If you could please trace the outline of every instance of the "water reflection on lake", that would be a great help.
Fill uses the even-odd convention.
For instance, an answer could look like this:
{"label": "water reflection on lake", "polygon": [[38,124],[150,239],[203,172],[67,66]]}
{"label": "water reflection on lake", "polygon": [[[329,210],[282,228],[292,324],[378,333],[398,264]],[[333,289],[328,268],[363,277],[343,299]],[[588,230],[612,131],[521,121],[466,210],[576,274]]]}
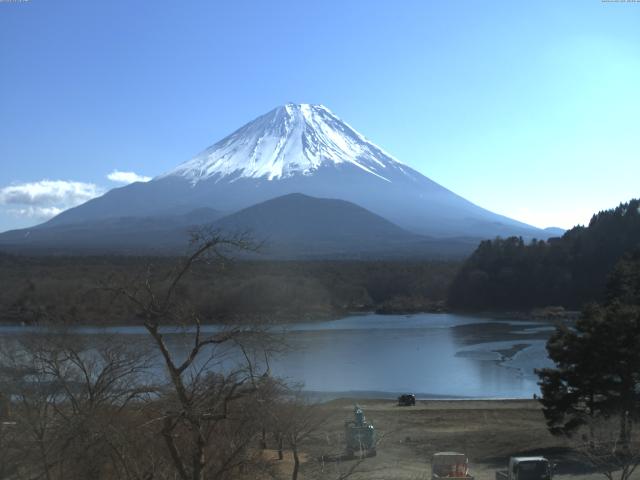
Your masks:
{"label": "water reflection on lake", "polygon": [[[413,392],[422,397],[458,397],[529,398],[539,391],[533,369],[551,365],[543,345],[553,328],[543,323],[504,320],[448,314],[384,315],[353,315],[333,321],[295,324],[279,327],[290,349],[270,360],[272,374],[305,384],[305,389],[329,395],[338,394],[389,396],[402,392]],[[130,342],[148,345],[149,341],[141,327],[77,327],[71,330],[89,342],[97,335],[114,335]],[[188,337],[167,328],[169,346],[176,354],[185,355],[189,347]],[[0,333],[6,340],[27,331],[46,332],[43,328],[11,327],[2,326]],[[210,326],[208,331],[215,331],[220,327]]]}
{"label": "water reflection on lake", "polygon": [[420,396],[529,398],[539,391],[533,369],[551,365],[543,345],[552,328],[547,325],[533,322],[508,321],[448,314],[421,314],[408,316],[362,315],[331,322],[291,326],[287,338],[294,350],[272,364],[273,371],[292,379],[304,379],[306,389],[322,392],[351,392],[366,395],[372,393],[379,395],[414,392]]}

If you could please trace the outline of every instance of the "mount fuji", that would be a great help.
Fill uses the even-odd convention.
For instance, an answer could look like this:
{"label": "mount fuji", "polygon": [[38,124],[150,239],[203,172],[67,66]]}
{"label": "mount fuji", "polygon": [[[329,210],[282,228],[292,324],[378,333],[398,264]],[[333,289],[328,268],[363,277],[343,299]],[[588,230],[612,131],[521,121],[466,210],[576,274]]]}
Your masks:
{"label": "mount fuji", "polygon": [[[413,239],[420,236],[439,241],[455,238],[473,242],[483,238],[517,235],[527,238],[548,238],[550,233],[481,208],[431,180],[374,144],[324,106],[307,104],[286,104],[253,120],[184,163],[146,183],[136,183],[112,190],[101,196],[69,210],[34,228],[0,234],[0,245],[35,242],[55,246],[57,239],[77,234],[84,227],[98,231],[105,225],[113,226],[126,223],[121,235],[130,235],[138,219],[184,229],[185,218],[193,225],[217,220],[266,201],[287,195],[289,200],[299,198],[289,194],[344,201],[371,212],[373,218],[392,223]],[[269,215],[279,216],[277,209],[269,208]],[[200,221],[197,212],[208,211]],[[287,208],[280,213],[287,216]]]}

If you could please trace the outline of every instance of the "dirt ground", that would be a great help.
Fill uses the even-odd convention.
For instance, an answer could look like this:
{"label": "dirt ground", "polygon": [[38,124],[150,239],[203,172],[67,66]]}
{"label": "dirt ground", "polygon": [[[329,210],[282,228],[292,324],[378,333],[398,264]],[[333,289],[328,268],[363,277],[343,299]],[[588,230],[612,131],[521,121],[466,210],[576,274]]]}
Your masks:
{"label": "dirt ground", "polygon": [[[557,465],[555,479],[583,479],[588,480],[605,477],[586,470],[571,452],[565,439],[551,436],[547,431],[539,404],[530,400],[446,401],[442,400],[418,401],[415,407],[399,407],[391,400],[358,400],[368,420],[374,425],[380,438],[376,457],[365,459],[358,467],[358,473],[350,478],[363,479],[398,479],[417,480],[430,478],[430,459],[433,453],[440,451],[456,451],[466,453],[469,457],[472,475],[478,480],[494,480],[496,470],[506,468],[509,456],[524,455],[544,455]],[[309,458],[320,453],[339,453],[344,446],[343,421],[353,418],[353,400],[339,399],[327,403],[327,421],[305,446]],[[339,466],[326,464],[325,469],[345,470],[350,462],[344,462]],[[301,473],[308,472],[310,477],[311,462],[307,462]]]}

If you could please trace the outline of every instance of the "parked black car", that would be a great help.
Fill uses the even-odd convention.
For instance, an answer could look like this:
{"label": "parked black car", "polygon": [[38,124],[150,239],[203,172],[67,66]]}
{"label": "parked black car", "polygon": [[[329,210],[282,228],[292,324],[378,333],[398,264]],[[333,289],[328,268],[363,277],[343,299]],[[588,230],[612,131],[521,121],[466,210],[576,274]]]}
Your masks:
{"label": "parked black car", "polygon": [[403,394],[398,397],[398,405],[401,406],[415,406],[416,399],[414,394]]}

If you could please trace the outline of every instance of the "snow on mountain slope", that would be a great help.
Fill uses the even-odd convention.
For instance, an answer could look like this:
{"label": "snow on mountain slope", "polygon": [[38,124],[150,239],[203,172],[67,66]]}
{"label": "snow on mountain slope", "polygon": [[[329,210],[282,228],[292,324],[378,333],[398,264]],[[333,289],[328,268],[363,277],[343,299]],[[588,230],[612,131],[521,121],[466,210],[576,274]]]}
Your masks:
{"label": "snow on mountain slope", "polygon": [[548,238],[551,234],[520,222],[489,211],[465,199],[397,160],[367,139],[322,105],[300,104],[287,104],[258,117],[176,168],[145,183],[136,183],[109,191],[104,195],[60,214],[38,228],[75,224],[122,217],[153,217],[184,214],[203,207],[229,214],[283,195],[299,193],[318,198],[342,200],[353,203],[413,233],[441,238],[463,237],[472,238],[519,235],[525,238]]}
{"label": "snow on mountain slope", "polygon": [[352,164],[367,173],[388,181],[385,170],[392,168],[403,170],[403,164],[372,143],[322,105],[300,104],[287,104],[271,111],[247,124],[164,176],[178,175],[188,179],[193,183],[216,176],[239,178],[258,178],[265,177],[269,180],[287,178],[297,174],[311,175],[323,164]]}

